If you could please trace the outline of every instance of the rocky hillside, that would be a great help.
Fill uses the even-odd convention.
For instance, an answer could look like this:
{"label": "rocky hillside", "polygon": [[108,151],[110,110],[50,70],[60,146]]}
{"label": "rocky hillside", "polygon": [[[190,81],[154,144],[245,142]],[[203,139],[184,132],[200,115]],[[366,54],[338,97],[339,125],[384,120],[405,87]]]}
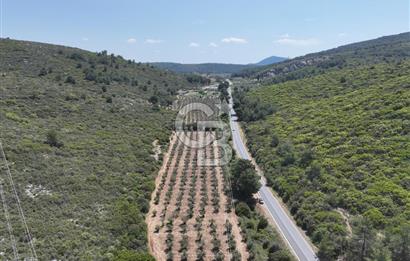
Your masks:
{"label": "rocky hillside", "polygon": [[351,44],[328,50],[299,57],[276,64],[264,67],[254,68],[240,72],[236,76],[246,77],[258,79],[264,83],[276,83],[289,80],[293,80],[316,75],[328,70],[335,69],[335,70],[348,67],[354,67],[360,65],[372,64],[382,62],[387,62],[400,61],[410,57],[410,32],[400,34],[391,36],[387,36],[372,40]]}

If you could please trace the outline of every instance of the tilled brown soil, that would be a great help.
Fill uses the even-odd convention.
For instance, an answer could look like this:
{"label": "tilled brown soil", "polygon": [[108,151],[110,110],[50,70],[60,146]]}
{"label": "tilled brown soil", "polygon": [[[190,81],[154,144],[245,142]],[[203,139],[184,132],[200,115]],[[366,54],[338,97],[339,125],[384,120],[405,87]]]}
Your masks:
{"label": "tilled brown soil", "polygon": [[207,158],[217,159],[219,155],[219,148],[215,142],[203,148],[196,148],[189,145],[189,140],[205,140],[205,131],[188,131],[184,142],[174,134],[170,143],[169,150],[165,156],[163,165],[156,180],[156,188],[153,193],[149,212],[146,219],[148,226],[148,237],[150,250],[157,260],[242,260],[247,260],[249,255],[243,242],[237,218],[232,207],[230,198],[229,187],[222,166],[199,166],[198,161],[198,153],[200,149]]}

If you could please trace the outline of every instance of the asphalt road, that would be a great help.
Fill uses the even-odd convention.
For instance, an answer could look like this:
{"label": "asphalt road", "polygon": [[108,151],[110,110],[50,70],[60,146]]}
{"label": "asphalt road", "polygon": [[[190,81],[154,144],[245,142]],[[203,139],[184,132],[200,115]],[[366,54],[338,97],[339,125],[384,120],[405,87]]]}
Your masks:
{"label": "asphalt road", "polygon": [[[274,197],[270,189],[266,185],[265,177],[261,177],[261,188],[258,193],[264,202],[263,205],[270,214],[279,229],[279,231],[285,239],[290,248],[298,259],[301,261],[311,261],[318,260],[311,245],[307,241],[292,219],[283,208],[278,199]],[[229,88],[230,99],[229,103],[230,111],[230,124],[234,148],[240,158],[250,160],[249,154],[240,134],[239,128],[235,111],[233,109],[231,92],[231,88]]]}

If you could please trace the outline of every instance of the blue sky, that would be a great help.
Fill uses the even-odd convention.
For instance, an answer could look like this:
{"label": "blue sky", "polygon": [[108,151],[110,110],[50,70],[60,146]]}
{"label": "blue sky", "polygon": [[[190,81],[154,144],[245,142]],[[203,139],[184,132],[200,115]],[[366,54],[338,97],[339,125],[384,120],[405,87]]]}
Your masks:
{"label": "blue sky", "polygon": [[331,48],[348,43],[409,31],[409,0],[309,0],[291,0],[287,1],[265,0],[113,0],[71,0],[67,1],[47,0],[1,0],[2,4],[1,20],[3,37],[68,45],[94,51],[107,50],[138,61],[169,61],[190,63],[207,62],[245,63],[256,62],[268,56],[274,55],[292,57]]}

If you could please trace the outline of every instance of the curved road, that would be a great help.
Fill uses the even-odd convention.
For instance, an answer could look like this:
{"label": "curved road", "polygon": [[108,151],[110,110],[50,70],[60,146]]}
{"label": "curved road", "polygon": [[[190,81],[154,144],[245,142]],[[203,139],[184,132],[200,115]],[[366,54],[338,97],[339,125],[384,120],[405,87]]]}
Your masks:
{"label": "curved road", "polygon": [[[262,185],[258,193],[264,202],[263,205],[270,214],[288,245],[296,257],[301,261],[313,261],[318,260],[312,247],[306,240],[303,234],[297,227],[294,221],[287,213],[277,199],[273,195],[269,188],[266,185],[266,181],[264,177],[261,177],[261,183]],[[243,159],[249,160],[251,159],[249,155],[246,147],[241,137],[237,120],[236,114],[233,108],[233,103],[230,86],[228,90],[230,98],[229,100],[230,118],[230,124],[232,135],[232,139],[234,147],[239,157]],[[229,84],[232,85],[231,81],[228,80]]]}

